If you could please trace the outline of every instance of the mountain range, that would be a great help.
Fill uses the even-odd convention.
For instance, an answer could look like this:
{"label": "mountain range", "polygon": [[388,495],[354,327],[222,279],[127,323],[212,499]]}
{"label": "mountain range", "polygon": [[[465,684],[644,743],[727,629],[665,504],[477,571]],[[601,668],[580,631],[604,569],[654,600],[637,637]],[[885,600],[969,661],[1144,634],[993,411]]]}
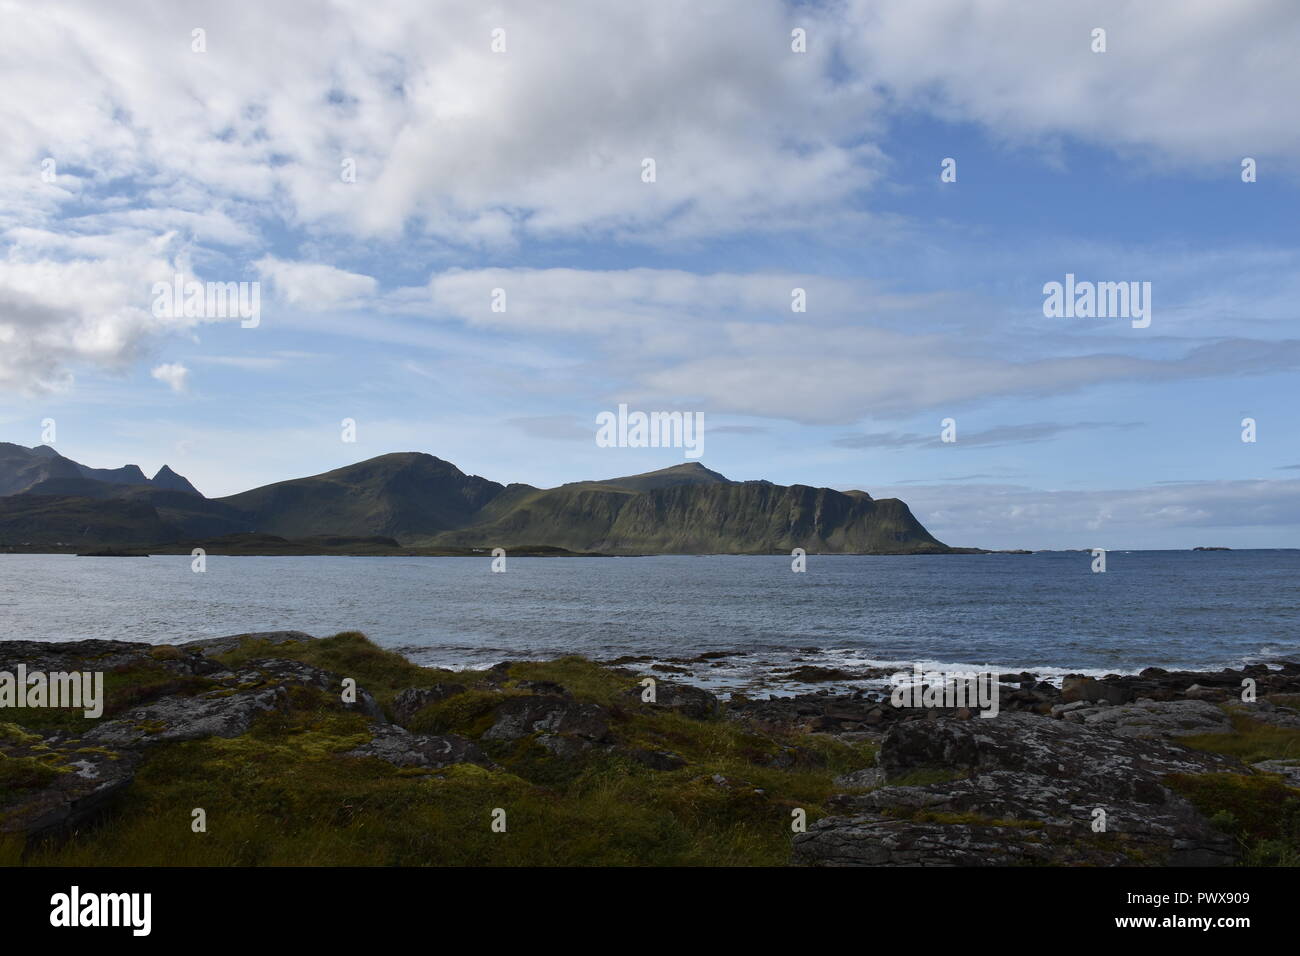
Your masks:
{"label": "mountain range", "polygon": [[0,443],[0,550],[179,549],[212,541],[238,542],[244,553],[332,553],[364,541],[364,553],[467,553],[495,547],[614,554],[677,553],[786,553],[798,546],[812,553],[944,553],[952,550],[931,536],[900,499],[874,499],[865,492],[732,480],[695,462],[642,474],[574,483],[546,489],[524,484],[502,484],[464,473],[451,463],[425,453],[391,453],[314,476],[279,482],[221,498],[207,499],[187,480],[165,466],[151,479],[136,466],[94,470],[48,448]]}

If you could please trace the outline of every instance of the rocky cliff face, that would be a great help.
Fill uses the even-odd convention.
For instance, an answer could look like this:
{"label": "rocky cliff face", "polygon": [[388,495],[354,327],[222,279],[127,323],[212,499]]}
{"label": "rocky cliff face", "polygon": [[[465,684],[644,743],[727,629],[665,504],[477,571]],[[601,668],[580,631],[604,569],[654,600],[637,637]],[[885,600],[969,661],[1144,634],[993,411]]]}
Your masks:
{"label": "rocky cliff face", "polygon": [[892,498],[877,503],[864,493],[846,494],[830,489],[750,482],[672,487],[652,490],[627,502],[604,539],[592,545],[591,550],[625,551],[638,550],[696,552],[755,552],[788,551],[798,546],[815,552],[943,551],[946,547],[931,536],[902,502]]}
{"label": "rocky cliff face", "polygon": [[[0,546],[56,540],[78,545],[164,544],[236,533],[261,533],[296,539],[322,536],[393,537],[406,547],[488,548],[551,547],[612,553],[772,553],[800,547],[814,553],[939,553],[947,551],[897,499],[873,500],[867,493],[759,481],[735,482],[694,462],[634,476],[541,489],[519,483],[508,487],[461,471],[451,463],[420,452],[385,455],[319,475],[272,484],[221,499],[205,499],[183,478],[165,467],[151,481],[133,466],[110,471],[87,469],[53,453],[0,445],[0,484],[11,495],[44,500],[10,501],[0,513]],[[123,534],[134,513],[141,523],[127,535]],[[132,506],[108,504],[130,498]]]}

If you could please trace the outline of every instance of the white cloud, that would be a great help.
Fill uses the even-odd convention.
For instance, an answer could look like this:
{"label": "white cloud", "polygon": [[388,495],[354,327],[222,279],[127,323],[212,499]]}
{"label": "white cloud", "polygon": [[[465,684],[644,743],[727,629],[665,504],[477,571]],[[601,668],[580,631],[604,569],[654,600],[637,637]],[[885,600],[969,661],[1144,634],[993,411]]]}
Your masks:
{"label": "white cloud", "polygon": [[358,300],[373,295],[377,286],[376,280],[372,277],[346,271],[322,264],[302,262],[289,262],[266,256],[254,264],[258,272],[272,283],[278,296],[284,301],[310,311],[322,309],[345,308],[357,304]]}
{"label": "white cloud", "polygon": [[[1300,139],[1294,88],[1300,85],[1300,22],[1288,0],[1153,0],[1147,3],[1027,4],[1018,0],[875,0],[792,7],[775,0],[664,0],[651,4],[476,5],[389,0],[341,0],[337,3],[176,0],[141,18],[92,0],[0,4],[0,237],[10,246],[0,273],[0,389],[65,388],[78,364],[122,369],[179,326],[150,316],[140,287],[192,261],[232,281],[253,258],[285,302],[307,310],[349,307],[376,294],[374,278],[311,259],[360,239],[431,242],[465,253],[508,250],[534,240],[608,240],[661,245],[752,233],[826,229],[864,216],[859,200],[895,169],[881,144],[895,110],[920,109],[983,125],[997,137],[1049,146],[1065,134],[1233,180],[1240,155],[1260,157],[1262,170],[1295,173]],[[491,327],[591,332],[612,323],[636,328],[633,346],[618,358],[647,389],[680,390],[687,364],[642,373],[648,355],[683,353],[695,331],[661,312],[675,303],[685,314],[782,310],[790,295],[783,276],[739,282],[676,273],[620,273],[604,291],[593,280],[545,270],[510,276],[533,287],[504,318],[477,312],[489,273],[442,274],[431,287],[445,311]],[[997,363],[958,369],[937,353],[921,369],[953,379],[934,399],[981,394]],[[755,375],[772,356],[745,354],[734,363],[696,365],[740,396],[760,388]],[[1082,382],[1110,374],[1086,359],[1036,371]],[[889,399],[894,383],[848,389],[852,403]],[[286,231],[302,238],[299,262],[269,254]],[[809,394],[804,418],[841,419],[844,412]],[[1109,52],[1091,54],[1088,34],[1098,24],[1108,29]],[[808,29],[808,53],[789,50],[793,25]],[[659,164],[656,183],[641,182],[641,160],[649,155]],[[498,26],[507,32],[507,53],[492,53],[489,33]],[[779,388],[796,395],[812,387],[786,372]],[[207,53],[191,51],[191,30],[207,30]],[[53,183],[39,178],[47,156],[59,171]],[[356,161],[356,182],[340,177],[343,161]],[[824,336],[816,348],[839,354],[835,341]],[[850,377],[830,367],[828,385]]]}
{"label": "white cloud", "polygon": [[166,363],[155,367],[151,373],[152,377],[167,384],[175,393],[183,392],[188,388],[189,370],[181,363]]}
{"label": "white cloud", "polygon": [[[1021,0],[933,0],[924,4],[902,0],[849,0],[843,20],[858,27],[840,35],[850,69],[862,79],[882,82],[899,101],[959,120],[979,122],[996,135],[1012,141],[1046,143],[1065,133],[1111,148],[1143,150],[1162,165],[1198,166],[1230,182],[1236,181],[1242,156],[1268,156],[1294,176],[1300,149],[1300,109],[1290,92],[1300,86],[1300,65],[1293,53],[1300,41],[1300,18],[1291,0],[1222,3],[1217,0],[1094,0],[1088,3],[1026,3]],[[1106,29],[1107,52],[1095,54],[1091,49],[1093,28]]]}

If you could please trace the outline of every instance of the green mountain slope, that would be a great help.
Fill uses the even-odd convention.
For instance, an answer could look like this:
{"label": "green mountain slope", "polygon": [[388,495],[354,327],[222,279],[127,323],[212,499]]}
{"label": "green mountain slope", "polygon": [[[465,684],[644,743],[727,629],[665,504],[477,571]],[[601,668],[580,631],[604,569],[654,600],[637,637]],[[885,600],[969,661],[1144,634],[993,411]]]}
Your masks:
{"label": "green mountain slope", "polygon": [[504,486],[476,476],[468,476],[448,462],[423,453],[392,453],[315,476],[281,482],[216,500],[247,516],[253,530],[291,538],[322,534],[353,536],[386,535],[401,538],[428,535],[465,524],[471,516],[503,491]]}
{"label": "green mountain slope", "polygon": [[[948,549],[928,533],[903,502],[896,499],[873,500],[868,494],[797,485],[786,487],[763,482],[731,482],[711,471],[717,480],[673,481],[681,474],[655,479],[656,473],[547,490],[534,489],[509,501],[508,509],[499,502],[491,519],[431,538],[428,543],[464,547],[505,547],[542,542],[571,550],[622,553],[762,553],[802,547],[813,552],[940,552]],[[649,490],[628,490],[627,484]]]}
{"label": "green mountain slope", "polygon": [[25,492],[0,497],[0,547],[51,545],[82,548],[167,544],[237,534],[269,535],[294,540],[325,536],[393,538],[406,548],[469,549],[545,547],[620,554],[663,553],[786,553],[798,546],[812,552],[881,553],[943,552],[950,549],[932,537],[901,501],[801,485],[781,486],[762,481],[735,482],[694,462],[652,472],[543,489],[524,484],[504,485],[464,473],[451,463],[423,453],[392,453],[314,476],[280,482],[219,499],[205,499],[168,469],[146,485],[116,483],[90,478],[76,464],[53,453],[0,444],[0,478]]}

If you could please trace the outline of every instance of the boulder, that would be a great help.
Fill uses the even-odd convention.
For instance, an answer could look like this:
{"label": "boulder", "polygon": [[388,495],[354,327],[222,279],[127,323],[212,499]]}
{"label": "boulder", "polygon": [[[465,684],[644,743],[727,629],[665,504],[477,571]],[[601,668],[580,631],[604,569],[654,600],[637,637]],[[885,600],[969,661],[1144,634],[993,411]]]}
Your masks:
{"label": "boulder", "polygon": [[1074,677],[1068,676],[1062,679],[1060,698],[1061,703],[1070,703],[1078,701],[1103,702],[1114,704],[1123,704],[1132,699],[1131,694],[1128,689],[1118,684],[1108,683],[1087,677]]}
{"label": "boulder", "polygon": [[[655,702],[646,706],[673,711],[694,719],[707,719],[717,715],[720,709],[720,702],[715,695],[701,688],[691,685],[662,680],[657,680],[655,689],[656,697]],[[627,690],[625,696],[640,703],[642,689],[638,687]]]}

